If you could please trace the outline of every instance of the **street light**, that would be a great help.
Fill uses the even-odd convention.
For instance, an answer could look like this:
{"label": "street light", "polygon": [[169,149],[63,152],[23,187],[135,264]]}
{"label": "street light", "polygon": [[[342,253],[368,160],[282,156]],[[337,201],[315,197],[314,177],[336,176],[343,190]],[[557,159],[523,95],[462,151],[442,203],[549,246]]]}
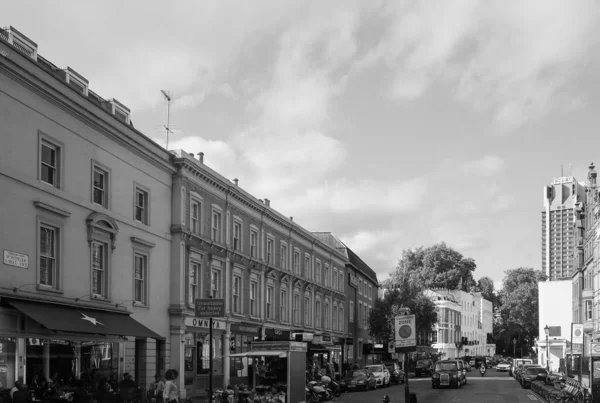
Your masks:
{"label": "street light", "polygon": [[546,337],[546,358],[547,370],[548,374],[550,372],[549,365],[549,328],[547,324],[546,327],[544,329]]}

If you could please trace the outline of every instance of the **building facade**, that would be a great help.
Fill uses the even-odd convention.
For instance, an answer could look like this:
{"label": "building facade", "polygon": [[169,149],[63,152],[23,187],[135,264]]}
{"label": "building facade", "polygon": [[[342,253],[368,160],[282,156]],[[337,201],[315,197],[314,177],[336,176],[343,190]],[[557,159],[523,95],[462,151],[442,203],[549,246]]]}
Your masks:
{"label": "building facade", "polygon": [[[573,289],[571,280],[558,280],[554,281],[543,281],[538,283],[539,313],[539,333],[536,345],[537,346],[538,364],[546,366],[547,362],[552,371],[559,371],[561,364],[561,359],[565,359],[567,354],[570,350],[568,343],[570,344],[570,333],[572,321],[572,301]],[[549,329],[548,344],[546,341],[545,329],[546,325]]]}
{"label": "building facade", "polygon": [[436,311],[438,316],[438,321],[432,330],[432,342],[431,347],[435,349],[437,353],[442,353],[444,358],[456,358],[461,356],[462,343],[461,320],[461,304],[455,300],[454,296],[451,294],[434,290],[426,290],[425,295],[432,300],[436,307]]}
{"label": "building facade", "polygon": [[[340,341],[346,337],[346,255],[295,223],[292,217],[285,217],[272,208],[268,199],[259,200],[242,189],[237,179],[229,181],[204,164],[202,152],[197,157],[182,150],[172,151],[177,172],[173,177],[172,230],[173,236],[170,287],[171,358],[172,366],[184,374],[181,387],[187,396],[202,395],[207,386],[209,361],[213,360],[214,384],[220,386],[251,381],[252,359],[244,357],[227,358],[228,354],[247,352],[253,340],[295,340],[308,342],[308,356],[320,365],[329,360],[341,363]],[[224,299],[225,307],[224,317],[215,319],[213,327],[213,350],[209,351],[208,322],[194,318],[194,301],[198,298]]]}
{"label": "building facade", "polygon": [[127,108],[116,100],[105,100],[90,90],[88,80],[70,68],[61,69],[37,54],[37,44],[11,26],[0,31],[0,133],[4,145],[0,149],[0,185],[2,189],[0,217],[4,230],[0,235],[3,258],[0,267],[0,372],[7,376],[2,380],[11,386],[18,377],[27,382],[36,374],[47,378],[56,373],[64,379],[83,376],[94,370],[101,376],[119,378],[124,371],[132,374],[140,385],[146,386],[157,371],[164,369],[169,359],[165,336],[169,335],[168,308],[169,257],[171,245],[170,220],[163,212],[170,209],[172,176],[175,171],[169,162],[169,154],[134,128]]}
{"label": "building facade", "polygon": [[552,183],[544,187],[544,209],[542,213],[542,269],[551,281],[565,279],[570,279],[575,270],[576,258],[574,251],[576,234],[574,226],[575,204],[578,200],[583,200],[585,196],[585,188],[582,184],[577,182],[573,176],[561,176],[553,179]]}

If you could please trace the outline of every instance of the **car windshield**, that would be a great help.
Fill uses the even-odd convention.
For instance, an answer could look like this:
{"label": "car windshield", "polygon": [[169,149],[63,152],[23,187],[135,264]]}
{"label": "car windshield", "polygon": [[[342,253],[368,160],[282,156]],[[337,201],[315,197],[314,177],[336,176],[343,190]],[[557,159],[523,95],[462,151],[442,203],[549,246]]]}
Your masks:
{"label": "car windshield", "polygon": [[348,376],[353,377],[362,376],[366,376],[367,374],[365,370],[364,369],[362,370],[356,370],[350,371],[348,372]]}
{"label": "car windshield", "polygon": [[383,372],[383,367],[380,365],[377,365],[373,366],[367,366],[366,368],[370,369],[373,372]]}
{"label": "car windshield", "polygon": [[547,373],[546,369],[542,368],[528,368],[526,372],[528,375],[547,374]]}
{"label": "car windshield", "polygon": [[435,367],[435,371],[444,371],[457,370],[457,364],[453,362],[449,362],[445,363],[437,363]]}

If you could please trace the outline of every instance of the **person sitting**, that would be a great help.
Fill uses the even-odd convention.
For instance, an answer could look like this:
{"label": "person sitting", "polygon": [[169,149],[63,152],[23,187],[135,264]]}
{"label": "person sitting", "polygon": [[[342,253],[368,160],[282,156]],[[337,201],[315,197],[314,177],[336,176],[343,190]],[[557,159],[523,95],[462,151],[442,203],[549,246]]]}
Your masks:
{"label": "person sitting", "polygon": [[12,397],[12,402],[15,403],[31,403],[32,401],[31,395],[29,392],[27,385],[20,385],[18,390],[14,392],[13,396]]}
{"label": "person sitting", "polygon": [[126,372],[126,373],[123,374],[123,379],[119,384],[120,389],[124,388],[135,388],[136,384],[133,378],[130,374]]}
{"label": "person sitting", "polygon": [[19,390],[21,385],[22,385],[22,378],[19,378],[16,382],[15,380],[14,386],[10,391],[11,400],[13,397],[14,393],[18,391]]}

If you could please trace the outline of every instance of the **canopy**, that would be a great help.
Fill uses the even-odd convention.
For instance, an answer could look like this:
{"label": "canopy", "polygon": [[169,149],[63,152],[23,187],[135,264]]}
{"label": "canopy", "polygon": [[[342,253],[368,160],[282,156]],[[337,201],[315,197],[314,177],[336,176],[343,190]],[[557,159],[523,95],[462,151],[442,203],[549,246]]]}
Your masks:
{"label": "canopy", "polygon": [[9,304],[49,330],[91,334],[129,336],[144,338],[165,339],[135,320],[126,313],[113,312],[86,308],[86,309],[65,305],[8,298],[2,298]]}
{"label": "canopy", "polygon": [[276,351],[250,351],[242,353],[232,354],[222,356],[223,358],[234,357],[253,357],[272,356],[276,356],[282,358],[288,357],[287,356],[287,351],[282,351],[284,350],[279,351],[275,350]]}

